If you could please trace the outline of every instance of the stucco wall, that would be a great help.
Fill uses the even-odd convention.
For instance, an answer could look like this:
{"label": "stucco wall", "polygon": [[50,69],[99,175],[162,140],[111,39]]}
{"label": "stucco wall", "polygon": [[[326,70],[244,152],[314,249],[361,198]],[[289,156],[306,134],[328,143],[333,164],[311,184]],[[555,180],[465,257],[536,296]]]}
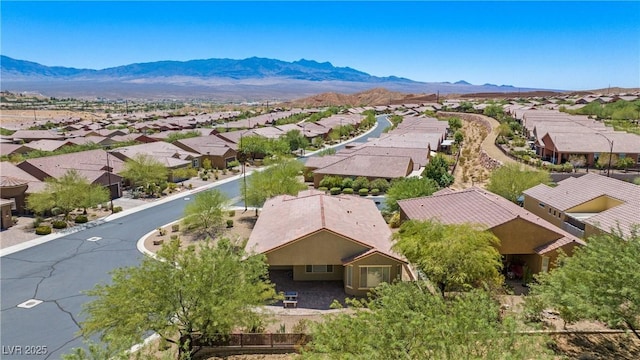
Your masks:
{"label": "stucco wall", "polygon": [[567,210],[567,212],[574,212],[595,213],[604,211],[616,206],[623,204],[623,202],[612,198],[605,195],[603,195]]}
{"label": "stucco wall", "polygon": [[333,272],[323,273],[312,273],[306,272],[306,266],[302,265],[296,266],[293,267],[293,281],[336,281],[343,280],[344,275],[344,267],[340,264],[334,264],[333,267]]}
{"label": "stucco wall", "polygon": [[[562,227],[562,223],[564,220],[564,214],[559,210],[549,206],[550,205],[545,203],[544,208],[539,206],[540,201],[525,194],[524,208],[532,213],[556,226],[560,228]],[[556,215],[554,217],[554,210],[556,211]],[[549,213],[549,209],[551,209],[551,213]],[[556,216],[560,213],[560,217]]]}
{"label": "stucco wall", "polygon": [[322,230],[282,247],[267,253],[267,260],[270,265],[311,265],[342,264],[342,259],[361,253],[369,249],[367,247],[325,230]]}
{"label": "stucco wall", "polygon": [[499,238],[501,242],[498,248],[501,254],[531,254],[535,253],[534,249],[540,246],[548,243],[561,237],[560,235],[552,231],[522,219],[515,219],[504,224],[498,226],[491,229],[491,232]]}
{"label": "stucco wall", "polygon": [[[360,280],[360,270],[362,266],[373,266],[377,265],[386,266],[390,266],[390,282],[400,278],[402,273],[402,263],[385,256],[378,254],[374,254],[349,264],[353,266],[353,270],[352,287],[347,287],[347,279],[345,278],[345,291],[348,295],[359,296],[363,296],[368,293],[369,289],[365,289],[359,288]],[[346,278],[347,272],[345,269],[345,276]]]}

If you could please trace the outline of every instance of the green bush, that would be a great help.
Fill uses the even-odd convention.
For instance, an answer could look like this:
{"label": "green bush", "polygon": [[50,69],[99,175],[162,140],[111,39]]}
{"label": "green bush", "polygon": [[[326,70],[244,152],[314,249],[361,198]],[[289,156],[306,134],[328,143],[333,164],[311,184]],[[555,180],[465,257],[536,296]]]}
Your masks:
{"label": "green bush", "polygon": [[370,191],[366,188],[362,188],[358,190],[359,195],[362,196],[367,196],[369,192]]}
{"label": "green bush", "polygon": [[378,191],[384,193],[389,189],[390,184],[389,183],[386,179],[383,179],[379,178],[381,179],[376,179],[370,182],[370,188],[376,189],[380,190]]}
{"label": "green bush", "polygon": [[122,211],[124,209],[120,206],[116,206],[114,207],[113,208],[113,213],[117,213]]}
{"label": "green bush", "polygon": [[330,190],[330,194],[333,195],[337,195],[341,193],[341,189],[338,187],[332,187]]}
{"label": "green bush", "polygon": [[67,225],[66,221],[58,220],[54,221],[52,223],[53,228],[58,229],[62,229],[67,227]]}
{"label": "green bush", "polygon": [[325,187],[330,189],[336,187],[341,188],[342,182],[342,178],[335,176],[326,176],[324,177],[323,177],[319,184],[321,187]]}
{"label": "green bush", "polygon": [[235,222],[231,219],[229,219],[226,221],[226,225],[228,229],[229,228],[233,227],[234,223]]}
{"label": "green bush", "polygon": [[79,215],[75,217],[74,222],[78,224],[85,223],[89,222],[88,221],[88,219],[86,215]]}
{"label": "green bush", "polygon": [[228,215],[230,217],[234,217],[236,213],[236,211],[234,210],[229,210]]}
{"label": "green bush", "polygon": [[38,235],[46,235],[51,234],[52,230],[50,226],[46,226],[40,226],[35,229],[35,233]]}
{"label": "green bush", "polygon": [[51,209],[51,213],[53,216],[57,216],[61,214],[62,214],[62,210],[59,207],[55,207]]}
{"label": "green bush", "polygon": [[372,195],[376,196],[380,194],[380,190],[376,188],[375,188],[370,191],[371,195]]}
{"label": "green bush", "polygon": [[320,191],[324,191],[324,192],[328,191],[328,188],[326,187],[318,187],[317,190]]}
{"label": "green bush", "polygon": [[354,193],[354,189],[352,188],[344,188],[342,191],[343,194],[352,194]]}
{"label": "green bush", "polygon": [[353,186],[353,179],[347,177],[342,180],[341,185],[340,187],[345,188],[352,188]]}
{"label": "green bush", "polygon": [[179,224],[174,224],[170,227],[172,228],[172,232],[178,232],[179,230]]}
{"label": "green bush", "polygon": [[369,181],[367,178],[363,177],[358,177],[354,180],[352,188],[356,191],[358,191],[363,188],[369,188]]}

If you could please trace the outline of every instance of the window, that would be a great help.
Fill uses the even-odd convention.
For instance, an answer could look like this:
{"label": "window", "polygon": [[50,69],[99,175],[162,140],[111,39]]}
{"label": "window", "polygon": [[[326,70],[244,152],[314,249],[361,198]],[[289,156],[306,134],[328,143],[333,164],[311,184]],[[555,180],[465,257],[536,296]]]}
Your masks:
{"label": "window", "polygon": [[350,288],[352,288],[353,267],[353,265],[348,265],[346,269],[346,281],[345,285]]}
{"label": "window", "polygon": [[556,210],[553,210],[553,214],[555,218],[556,215]]}
{"label": "window", "polygon": [[545,204],[541,202],[540,201],[539,205],[541,208],[545,208]]}
{"label": "window", "polygon": [[333,272],[333,265],[306,265],[306,272],[309,273],[329,273]]}
{"label": "window", "polygon": [[548,213],[551,214],[552,209],[550,208],[548,208]]}
{"label": "window", "polygon": [[377,286],[383,282],[390,282],[390,266],[360,266],[360,288],[373,288]]}

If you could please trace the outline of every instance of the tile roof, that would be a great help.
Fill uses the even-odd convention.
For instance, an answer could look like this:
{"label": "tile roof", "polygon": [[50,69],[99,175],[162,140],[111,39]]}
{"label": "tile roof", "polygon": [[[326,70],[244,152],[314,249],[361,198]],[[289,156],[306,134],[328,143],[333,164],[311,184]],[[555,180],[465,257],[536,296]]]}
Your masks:
{"label": "tile roof", "polygon": [[[297,196],[282,195],[267,200],[257,221],[246,246],[247,250],[262,253],[268,252],[283,246],[291,242],[321,230],[330,231],[355,241],[365,246],[397,259],[403,259],[391,249],[391,231],[374,203],[370,200],[354,196],[331,196],[316,190],[301,191]],[[284,222],[291,226],[283,226]]]}
{"label": "tile roof", "polygon": [[612,178],[592,173],[588,173],[578,177],[571,177],[559,182],[556,187],[551,187],[541,184],[524,191],[525,195],[554,208],[564,212],[584,203],[602,196],[607,196],[619,200],[624,203],[590,217],[584,221],[604,231],[618,228],[626,235],[630,234],[632,227],[636,225],[640,227],[640,186]]}
{"label": "tile roof", "polygon": [[314,173],[319,174],[350,176],[359,176],[381,178],[396,178],[403,177],[409,174],[413,168],[411,157],[399,156],[385,156],[363,155],[355,154],[325,167],[314,170]]}
{"label": "tile roof", "polygon": [[564,245],[564,241],[584,244],[583,241],[513,203],[497,195],[482,189],[474,187],[465,190],[445,192],[426,197],[397,201],[400,208],[406,215],[410,219],[424,220],[429,219],[435,219],[446,224],[472,223],[490,229],[516,219],[522,219],[558,234],[558,239],[553,242],[562,241],[554,245],[551,242],[539,251],[547,252]]}
{"label": "tile roof", "polygon": [[[92,182],[100,178],[107,170],[107,152],[100,149],[92,150],[73,153],[30,159],[24,161],[17,166],[26,171],[29,167],[28,164],[47,174],[49,177],[58,178],[66,173],[69,169],[75,169],[82,175]],[[114,173],[118,173],[123,170],[123,166],[124,162],[115,156],[109,156],[109,166],[112,168]]]}

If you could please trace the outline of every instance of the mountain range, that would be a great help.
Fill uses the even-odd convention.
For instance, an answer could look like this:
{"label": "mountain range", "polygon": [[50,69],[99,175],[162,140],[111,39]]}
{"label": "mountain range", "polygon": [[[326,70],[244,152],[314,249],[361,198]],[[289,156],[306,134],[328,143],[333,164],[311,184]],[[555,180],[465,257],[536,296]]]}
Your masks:
{"label": "mountain range", "polygon": [[328,62],[319,62],[303,59],[291,62],[255,57],[240,60],[228,59],[213,59],[182,61],[162,61],[133,64],[97,70],[44,65],[0,55],[0,74],[2,81],[2,90],[17,92],[38,92],[48,96],[64,97],[141,98],[151,99],[198,98],[225,101],[246,101],[270,99],[289,100],[328,91],[350,93],[381,87],[394,91],[414,93],[458,93],[531,91],[536,89],[521,89],[508,85],[499,86],[491,84],[473,85],[463,80],[455,82],[420,82],[395,76],[379,77],[348,67],[337,67]]}

